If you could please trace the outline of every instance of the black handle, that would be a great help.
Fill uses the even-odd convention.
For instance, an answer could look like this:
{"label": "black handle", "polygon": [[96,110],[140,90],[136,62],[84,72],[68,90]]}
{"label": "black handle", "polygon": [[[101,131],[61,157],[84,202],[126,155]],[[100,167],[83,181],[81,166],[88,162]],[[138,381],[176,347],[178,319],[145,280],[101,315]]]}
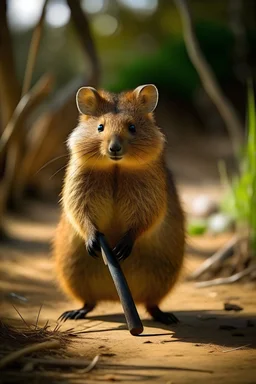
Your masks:
{"label": "black handle", "polygon": [[107,264],[121,302],[124,312],[129,331],[133,335],[140,335],[143,331],[143,326],[139,316],[135,305],[128,285],[119,263],[115,256],[113,254],[103,234],[99,234],[99,239],[101,247],[105,255],[107,260]]}

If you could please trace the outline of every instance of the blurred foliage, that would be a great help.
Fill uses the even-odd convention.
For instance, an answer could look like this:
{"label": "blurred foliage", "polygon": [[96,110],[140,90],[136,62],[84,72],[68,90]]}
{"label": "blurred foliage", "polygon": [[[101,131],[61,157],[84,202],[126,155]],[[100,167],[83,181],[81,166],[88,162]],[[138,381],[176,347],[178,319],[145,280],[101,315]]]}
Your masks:
{"label": "blurred foliage", "polygon": [[188,220],[187,227],[187,233],[192,236],[195,236],[204,234],[207,230],[207,220],[205,219],[201,219],[197,218],[199,219],[192,219]]}
{"label": "blurred foliage", "polygon": [[[155,54],[135,61],[130,66],[120,70],[115,84],[107,87],[117,92],[130,87],[135,87],[137,84],[154,82],[160,88],[168,93],[188,100],[192,97],[195,90],[200,84],[199,77],[188,56],[184,40],[181,35],[176,37],[169,37],[166,41]],[[231,32],[225,26],[212,22],[207,22],[203,21],[196,24],[196,33],[201,47],[207,59],[220,81],[228,81],[233,77],[232,66],[232,52],[234,43],[234,39]]]}
{"label": "blurred foliage", "polygon": [[[97,13],[88,15],[101,62],[102,74],[102,86],[114,91],[131,88],[143,83],[153,82],[162,90],[171,96],[190,100],[200,83],[197,74],[189,60],[182,35],[180,18],[172,1],[159,0],[157,7],[152,13],[146,14],[135,8],[125,6],[122,0],[104,0],[104,7]],[[229,0],[204,3],[202,0],[192,0],[191,4],[196,20],[196,32],[203,51],[208,61],[213,68],[219,80],[225,85],[235,80],[234,68],[234,38],[229,26],[228,14]],[[79,74],[90,72],[88,60],[80,49],[80,43],[71,22],[66,25],[57,29],[45,24],[44,36],[33,78],[34,83],[46,69],[51,69],[56,77],[56,90],[66,83],[69,79]],[[17,68],[20,81],[23,76],[31,32],[30,30],[24,31],[13,30]],[[245,13],[244,21],[248,36],[248,48],[251,52],[256,43],[256,36],[254,27],[251,21],[251,7],[246,1],[244,5]],[[104,24],[100,29],[101,21],[100,17],[105,15],[111,16],[117,23],[117,28],[113,34],[104,35]]]}
{"label": "blurred foliage", "polygon": [[[240,176],[234,176],[229,186],[229,192],[222,202],[222,210],[230,214],[236,221],[238,227],[246,230],[249,234],[254,256],[256,255],[256,177],[256,112],[253,88],[250,84],[248,91],[248,110],[247,133],[247,138],[245,147],[240,162]],[[222,172],[223,178],[226,184],[229,184],[226,175]]]}

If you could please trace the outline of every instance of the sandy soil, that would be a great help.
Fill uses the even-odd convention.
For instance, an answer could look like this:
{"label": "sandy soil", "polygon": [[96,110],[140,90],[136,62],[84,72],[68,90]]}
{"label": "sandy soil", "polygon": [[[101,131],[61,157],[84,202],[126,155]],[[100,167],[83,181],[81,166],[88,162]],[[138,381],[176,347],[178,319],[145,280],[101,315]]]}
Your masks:
{"label": "sandy soil", "polygon": [[[196,289],[193,284],[185,281],[184,277],[203,260],[187,254],[184,275],[176,288],[162,304],[162,310],[173,311],[182,322],[176,326],[164,326],[151,320],[143,308],[138,307],[145,329],[140,337],[132,337],[127,330],[120,304],[99,305],[87,319],[76,322],[69,321],[63,325],[63,330],[72,327],[85,332],[68,347],[68,354],[89,360],[100,354],[99,365],[89,374],[74,375],[70,373],[59,377],[61,382],[80,383],[109,382],[114,381],[123,383],[142,382],[182,384],[191,383],[194,379],[198,383],[230,383],[252,384],[256,382],[256,305],[255,284],[225,286],[203,289]],[[40,317],[40,324],[44,324],[47,319],[54,328],[58,316],[65,310],[78,307],[78,303],[71,302],[57,290],[54,275],[53,262],[49,255],[49,241],[53,233],[58,215],[57,210],[47,206],[41,206],[30,203],[26,208],[26,219],[15,216],[9,218],[8,228],[13,237],[12,242],[2,244],[0,248],[1,263],[0,268],[0,308],[1,318],[19,318],[12,305],[16,307],[27,321],[35,322],[40,305],[43,305]],[[227,238],[222,236],[217,238],[192,239],[193,244],[207,247],[213,249],[225,242]],[[227,312],[222,309],[228,300],[245,308],[240,312]],[[41,382],[33,372],[27,382]],[[22,295],[28,300],[24,302],[14,297],[11,293]],[[23,382],[13,378],[10,372],[9,382]],[[110,365],[101,368],[100,361]],[[230,326],[230,330],[222,330],[223,326]],[[186,189],[185,199],[189,195]],[[56,377],[52,382],[59,382]]]}

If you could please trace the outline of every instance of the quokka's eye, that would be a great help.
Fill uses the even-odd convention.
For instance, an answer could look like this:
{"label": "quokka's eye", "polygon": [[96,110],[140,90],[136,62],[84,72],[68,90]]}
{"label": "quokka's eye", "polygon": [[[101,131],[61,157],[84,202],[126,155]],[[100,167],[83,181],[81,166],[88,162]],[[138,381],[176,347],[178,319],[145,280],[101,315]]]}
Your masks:
{"label": "quokka's eye", "polygon": [[134,124],[130,124],[128,128],[131,133],[135,133],[136,132],[136,128]]}
{"label": "quokka's eye", "polygon": [[99,124],[98,127],[98,132],[100,132],[104,131],[104,125],[103,124]]}

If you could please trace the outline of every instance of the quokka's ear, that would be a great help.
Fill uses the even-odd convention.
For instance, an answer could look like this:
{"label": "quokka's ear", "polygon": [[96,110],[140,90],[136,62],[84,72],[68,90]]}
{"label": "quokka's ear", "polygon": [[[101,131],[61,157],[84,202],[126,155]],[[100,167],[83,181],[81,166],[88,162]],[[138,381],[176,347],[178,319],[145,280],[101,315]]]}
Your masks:
{"label": "quokka's ear", "polygon": [[141,108],[144,113],[149,113],[154,111],[158,103],[158,90],[156,86],[152,84],[146,84],[148,85],[144,85],[137,87],[134,91],[134,92],[137,98],[140,102]]}
{"label": "quokka's ear", "polygon": [[101,97],[96,89],[88,86],[89,87],[83,87],[78,90],[76,96],[76,101],[77,107],[80,113],[82,114],[89,115],[93,116],[97,114],[97,111],[99,107],[99,105],[101,101]]}

